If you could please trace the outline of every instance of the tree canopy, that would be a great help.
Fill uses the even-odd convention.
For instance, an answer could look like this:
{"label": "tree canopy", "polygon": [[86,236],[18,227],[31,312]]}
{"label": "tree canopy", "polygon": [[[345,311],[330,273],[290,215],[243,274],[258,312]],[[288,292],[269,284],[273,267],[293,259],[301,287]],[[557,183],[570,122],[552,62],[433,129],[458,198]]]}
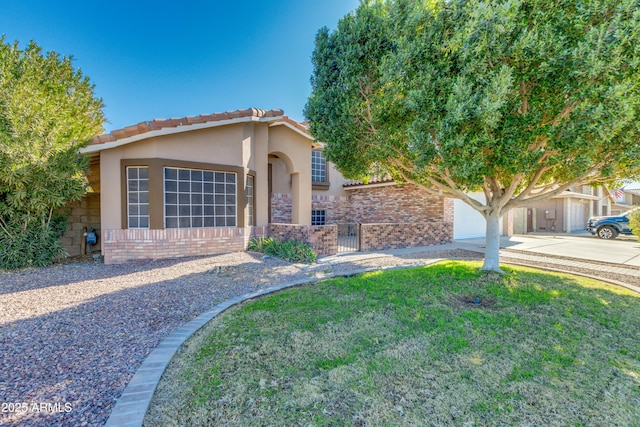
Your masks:
{"label": "tree canopy", "polygon": [[[374,173],[389,173],[397,180],[416,183],[432,193],[462,199],[487,218],[487,252],[484,269],[498,270],[499,218],[510,209],[538,202],[578,185],[601,184],[640,174],[640,4],[639,0],[559,0],[449,1],[375,0],[362,2],[356,11],[342,18],[333,32],[324,27],[318,32],[313,58],[312,91],[305,110],[313,136],[326,143],[325,154],[349,178],[362,179]],[[467,195],[473,191],[483,191],[487,203],[478,202]]]}
{"label": "tree canopy", "polygon": [[[55,212],[70,201],[80,199],[86,192],[85,168],[88,162],[79,155],[79,149],[103,131],[104,118],[102,100],[94,96],[94,87],[79,69],[73,67],[71,57],[63,57],[54,52],[44,53],[33,41],[24,49],[20,49],[17,42],[10,45],[2,36],[0,40],[0,266],[21,266],[23,262],[8,261],[9,257],[17,261],[16,252],[49,253],[45,248],[57,246],[48,234],[40,245],[32,243],[50,231]],[[30,254],[23,257],[27,265],[34,262]],[[24,249],[27,243],[30,249]]]}

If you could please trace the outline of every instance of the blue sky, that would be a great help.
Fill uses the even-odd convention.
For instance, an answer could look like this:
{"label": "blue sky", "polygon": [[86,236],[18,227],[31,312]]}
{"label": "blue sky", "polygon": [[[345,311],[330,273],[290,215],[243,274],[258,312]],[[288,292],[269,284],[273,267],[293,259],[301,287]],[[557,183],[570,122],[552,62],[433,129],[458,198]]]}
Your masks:
{"label": "blue sky", "polygon": [[303,120],[303,109],[310,91],[311,61],[315,35],[322,26],[334,28],[340,18],[356,8],[359,0],[296,0],[256,1],[189,0],[181,2],[116,0],[102,2],[5,0],[0,7],[0,34],[4,34],[8,42],[18,41],[23,48],[32,39],[45,50],[75,57],[74,66],[82,70],[96,87],[95,94],[104,100],[108,131],[155,118],[181,117],[254,107],[266,109],[282,108],[291,118]]}

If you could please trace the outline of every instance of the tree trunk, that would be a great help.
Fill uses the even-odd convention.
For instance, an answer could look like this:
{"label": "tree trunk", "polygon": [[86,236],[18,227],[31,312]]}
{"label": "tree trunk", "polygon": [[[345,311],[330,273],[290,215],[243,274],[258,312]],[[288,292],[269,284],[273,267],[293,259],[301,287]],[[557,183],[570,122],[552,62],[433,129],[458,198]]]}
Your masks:
{"label": "tree trunk", "polygon": [[500,257],[499,253],[500,247],[500,226],[499,228],[501,214],[497,213],[495,208],[485,215],[486,221],[486,236],[484,265],[480,270],[502,273],[500,266]]}

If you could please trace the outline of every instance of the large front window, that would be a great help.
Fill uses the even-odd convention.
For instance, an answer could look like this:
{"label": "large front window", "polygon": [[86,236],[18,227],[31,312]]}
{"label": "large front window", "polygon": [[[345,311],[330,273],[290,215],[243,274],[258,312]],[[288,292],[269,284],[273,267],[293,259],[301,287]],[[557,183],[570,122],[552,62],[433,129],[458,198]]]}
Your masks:
{"label": "large front window", "polygon": [[237,180],[236,173],[211,171],[194,169],[164,167],[164,176],[165,228],[229,227],[235,227],[237,215]]}

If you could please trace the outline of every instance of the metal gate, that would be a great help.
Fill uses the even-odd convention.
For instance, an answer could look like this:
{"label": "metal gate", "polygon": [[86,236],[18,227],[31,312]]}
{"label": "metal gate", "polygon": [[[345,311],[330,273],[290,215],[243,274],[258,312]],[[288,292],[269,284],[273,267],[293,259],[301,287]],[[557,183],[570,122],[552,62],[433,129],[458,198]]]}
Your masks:
{"label": "metal gate", "polygon": [[360,224],[356,223],[348,223],[344,224],[337,224],[338,230],[338,253],[352,252],[360,250]]}

